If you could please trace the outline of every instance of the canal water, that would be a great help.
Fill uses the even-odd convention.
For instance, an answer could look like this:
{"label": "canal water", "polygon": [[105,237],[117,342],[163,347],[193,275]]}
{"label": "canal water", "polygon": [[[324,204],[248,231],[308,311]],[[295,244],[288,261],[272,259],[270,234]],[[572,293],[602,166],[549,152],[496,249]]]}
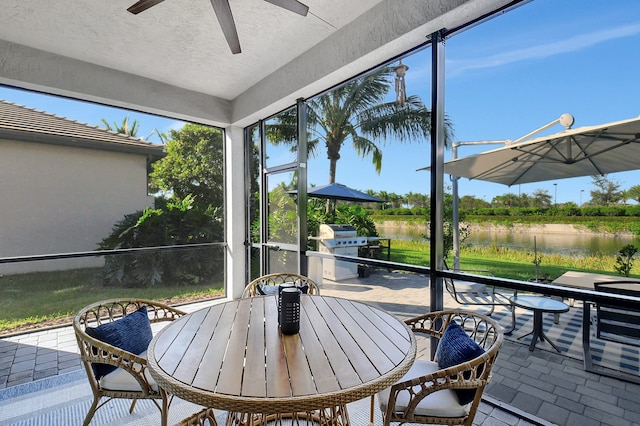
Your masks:
{"label": "canal water", "polygon": [[[621,236],[602,234],[580,233],[538,233],[516,232],[493,230],[474,230],[463,243],[463,245],[480,246],[490,246],[495,245],[516,250],[534,250],[534,235],[537,249],[540,253],[580,257],[596,255],[615,255],[624,246],[630,243],[640,248],[640,237],[634,236]],[[379,229],[379,233],[386,238],[425,241],[426,230],[386,227]]]}

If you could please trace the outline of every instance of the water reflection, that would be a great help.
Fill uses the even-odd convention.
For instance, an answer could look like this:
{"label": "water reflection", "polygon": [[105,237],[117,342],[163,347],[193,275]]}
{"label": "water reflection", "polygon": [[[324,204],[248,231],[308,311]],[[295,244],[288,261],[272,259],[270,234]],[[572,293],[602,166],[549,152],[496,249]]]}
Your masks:
{"label": "water reflection", "polygon": [[[559,234],[535,234],[536,244],[538,252],[549,254],[559,254],[567,256],[586,256],[602,254],[607,255],[615,255],[624,245],[633,244],[640,247],[640,239],[635,237],[627,237],[607,235],[557,233]],[[475,231],[464,243],[479,246],[488,246],[494,244],[520,250],[534,250],[534,235],[526,233],[514,233],[490,231]]]}
{"label": "water reflection", "polygon": [[[551,254],[559,254],[567,256],[588,256],[601,254],[606,255],[615,255],[624,245],[632,244],[640,248],[640,237],[565,233],[555,233],[535,234],[516,232],[484,231],[475,231],[465,240],[464,244],[474,246],[488,246],[497,245],[517,250],[534,250],[534,234],[536,238],[537,249],[540,253]],[[425,240],[426,228],[424,229],[378,228],[379,233],[386,238],[412,240]]]}

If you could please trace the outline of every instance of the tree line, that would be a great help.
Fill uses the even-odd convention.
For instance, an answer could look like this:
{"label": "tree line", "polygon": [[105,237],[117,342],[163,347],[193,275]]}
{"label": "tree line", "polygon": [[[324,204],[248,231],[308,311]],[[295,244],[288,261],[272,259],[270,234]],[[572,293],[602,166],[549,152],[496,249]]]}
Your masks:
{"label": "tree line", "polygon": [[[460,210],[469,212],[482,209],[521,208],[528,209],[547,209],[552,208],[569,209],[584,208],[590,211],[597,211],[597,209],[589,209],[589,207],[611,207],[627,205],[630,200],[640,204],[640,185],[634,185],[627,189],[621,189],[621,183],[610,178],[606,175],[592,177],[593,188],[589,192],[589,197],[580,206],[573,202],[568,202],[556,204],[553,198],[546,189],[537,189],[530,194],[526,193],[515,194],[510,192],[493,197],[491,201],[471,195],[467,195],[460,197],[458,205]],[[367,194],[380,198],[383,203],[368,203],[367,207],[377,213],[386,210],[390,214],[415,214],[423,209],[428,209],[430,204],[430,195],[410,192],[404,195],[382,191],[378,192],[368,189]],[[447,197],[452,195],[445,192],[445,204]]]}

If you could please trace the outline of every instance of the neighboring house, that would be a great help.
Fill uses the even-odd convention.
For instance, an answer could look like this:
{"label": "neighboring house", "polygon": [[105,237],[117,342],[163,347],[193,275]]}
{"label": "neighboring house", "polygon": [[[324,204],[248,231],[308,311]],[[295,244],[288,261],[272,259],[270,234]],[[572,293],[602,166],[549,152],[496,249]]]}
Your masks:
{"label": "neighboring house", "polygon": [[[127,214],[153,205],[153,197],[147,194],[148,173],[151,163],[165,155],[163,146],[8,102],[0,100],[0,258],[97,250],[99,242],[110,233],[113,225]],[[0,275],[37,270],[54,270],[101,264],[103,259],[79,259],[51,260],[37,262],[0,264]]]}

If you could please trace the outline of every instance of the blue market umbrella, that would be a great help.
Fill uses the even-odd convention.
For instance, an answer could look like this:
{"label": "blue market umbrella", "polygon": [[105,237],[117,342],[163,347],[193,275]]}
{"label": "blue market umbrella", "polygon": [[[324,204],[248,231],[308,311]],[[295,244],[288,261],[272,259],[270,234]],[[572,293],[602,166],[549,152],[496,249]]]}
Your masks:
{"label": "blue market umbrella", "polygon": [[315,187],[308,189],[308,196],[311,197],[326,199],[340,200],[356,202],[383,202],[383,200],[360,191],[351,188],[339,183],[334,183]]}

